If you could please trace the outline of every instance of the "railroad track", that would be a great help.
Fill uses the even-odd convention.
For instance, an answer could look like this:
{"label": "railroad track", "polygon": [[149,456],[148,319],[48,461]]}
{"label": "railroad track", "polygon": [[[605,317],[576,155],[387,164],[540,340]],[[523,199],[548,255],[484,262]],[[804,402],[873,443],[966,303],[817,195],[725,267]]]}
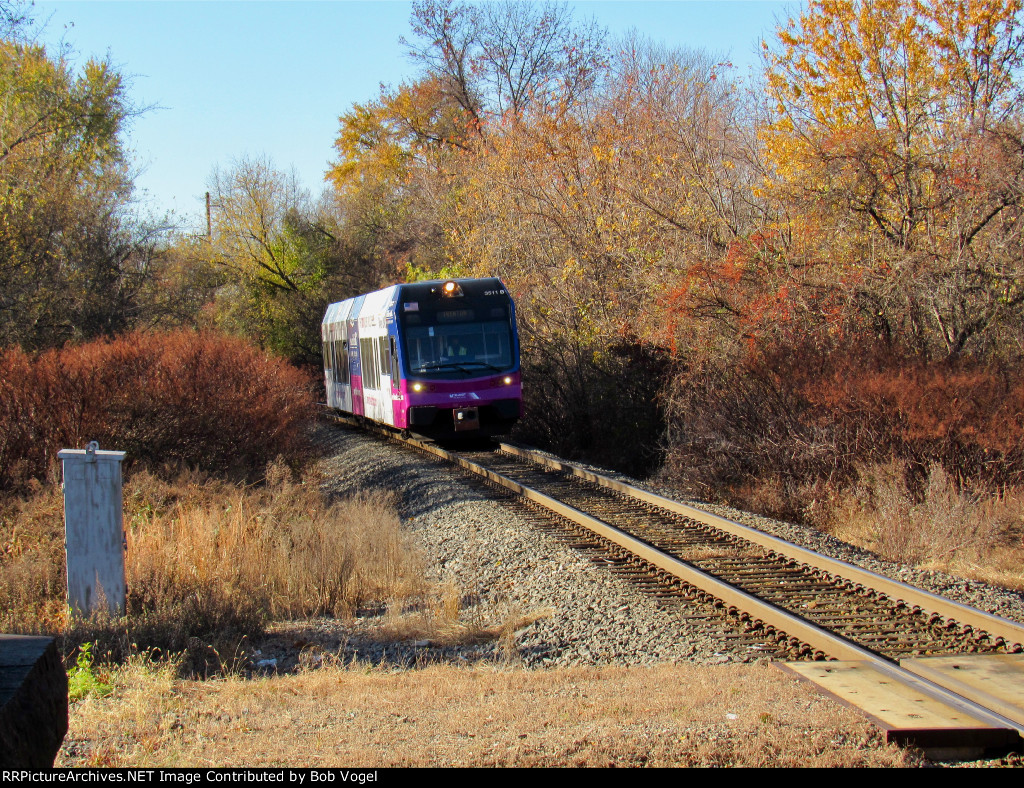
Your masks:
{"label": "railroad track", "polygon": [[[817,658],[862,655],[845,648],[841,641],[809,634],[818,629],[894,662],[909,656],[931,656],[971,653],[1024,653],[1024,626],[942,598],[909,585],[809,551],[749,527],[615,481],[510,444],[501,444],[497,452],[460,453],[453,455],[569,506],[743,593],[729,595],[729,604],[746,603],[756,598],[809,623],[811,628],[799,630],[816,649],[800,654]],[[796,624],[792,618],[778,618],[778,624]],[[728,591],[715,584],[714,591]]]}
{"label": "railroad track", "polygon": [[[867,666],[876,681],[921,694],[953,710],[953,716],[1007,734],[1006,742],[1019,744],[1024,734],[1024,716],[1016,705],[992,697],[970,698],[971,691],[930,672],[929,659],[985,655],[1024,661],[1024,625],[952,601],[907,584],[822,555],[735,522],[506,442],[491,451],[448,451],[431,442],[406,437],[401,442],[455,464],[526,501],[526,505],[544,512],[543,521],[558,523],[563,537],[595,560],[659,596],[686,602],[692,619],[714,630],[730,646],[779,660],[837,660]],[[922,728],[915,728],[904,739],[922,741]]]}

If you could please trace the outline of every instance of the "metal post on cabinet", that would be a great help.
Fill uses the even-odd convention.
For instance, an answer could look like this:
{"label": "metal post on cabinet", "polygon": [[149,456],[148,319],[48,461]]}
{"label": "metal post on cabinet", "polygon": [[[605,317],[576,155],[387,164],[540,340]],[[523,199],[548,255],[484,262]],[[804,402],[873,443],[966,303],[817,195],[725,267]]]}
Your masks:
{"label": "metal post on cabinet", "polygon": [[89,615],[105,599],[107,610],[111,615],[121,615],[125,612],[126,598],[122,483],[121,466],[125,451],[100,451],[94,440],[84,449],[63,449],[57,455],[62,460],[66,539],[68,603],[77,614]]}

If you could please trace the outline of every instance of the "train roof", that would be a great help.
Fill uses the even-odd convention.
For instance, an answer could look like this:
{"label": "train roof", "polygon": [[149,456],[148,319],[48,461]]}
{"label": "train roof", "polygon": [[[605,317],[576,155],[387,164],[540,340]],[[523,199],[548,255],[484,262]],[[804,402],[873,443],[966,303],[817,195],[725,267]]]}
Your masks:
{"label": "train roof", "polygon": [[477,297],[496,295],[508,296],[506,288],[498,277],[488,277],[484,278],[466,278],[426,281],[396,284],[380,290],[331,304],[327,307],[322,324],[331,324],[343,320],[356,318],[363,305],[371,306],[375,311],[384,303],[393,303],[398,301],[425,300],[439,295],[439,289],[449,282],[455,282],[466,296]]}
{"label": "train roof", "polygon": [[486,294],[494,294],[490,291],[498,290],[505,291],[503,283],[496,276],[487,278],[458,279],[436,280],[408,283],[398,285],[402,299],[419,298],[426,298],[437,293],[439,288],[444,286],[448,282],[456,282],[466,296],[482,296]]}

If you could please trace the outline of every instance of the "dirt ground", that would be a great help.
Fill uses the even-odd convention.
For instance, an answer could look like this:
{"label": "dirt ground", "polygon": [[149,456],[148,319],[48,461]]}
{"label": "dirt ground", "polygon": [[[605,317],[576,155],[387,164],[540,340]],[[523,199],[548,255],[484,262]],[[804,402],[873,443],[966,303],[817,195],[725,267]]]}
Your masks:
{"label": "dirt ground", "polygon": [[928,765],[919,753],[884,744],[877,730],[857,713],[823,697],[771,665],[661,666],[650,668],[583,668],[537,671],[499,665],[464,667],[446,665],[399,671],[366,666],[320,666],[291,675],[194,681],[176,680],[171,669],[155,670],[138,664],[114,676],[114,693],[104,698],[88,697],[72,706],[71,727],[56,766],[165,767],[209,766],[376,767],[399,766],[477,767],[482,766],[606,766],[902,767]]}

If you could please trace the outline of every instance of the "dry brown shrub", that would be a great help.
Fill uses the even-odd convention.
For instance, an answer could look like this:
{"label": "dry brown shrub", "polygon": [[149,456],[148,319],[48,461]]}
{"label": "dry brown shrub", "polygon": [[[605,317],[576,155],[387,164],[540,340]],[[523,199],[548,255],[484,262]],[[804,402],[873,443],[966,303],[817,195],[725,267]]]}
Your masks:
{"label": "dry brown shrub", "polygon": [[1022,583],[1019,567],[1023,558],[1021,489],[1024,482],[1024,371],[965,359],[935,363],[863,343],[829,350],[797,344],[752,354],[736,367],[714,366],[692,372],[678,382],[670,403],[673,425],[664,476],[704,496],[775,517],[811,523],[888,558],[1017,587]]}
{"label": "dry brown shrub", "polygon": [[955,484],[941,466],[934,464],[930,467],[922,492],[917,497],[908,486],[908,471],[904,463],[892,462],[860,467],[856,485],[835,497],[831,510],[821,515],[820,522],[833,535],[868,549],[888,559],[946,571],[1011,587],[1024,588],[1024,496],[1020,491],[1005,491],[998,495],[972,493]]}
{"label": "dry brown shrub", "polygon": [[854,462],[877,461],[891,454],[912,464],[921,480],[928,465],[939,463],[960,482],[967,481],[995,486],[1024,482],[1024,374],[1012,366],[1001,368],[970,359],[930,362],[888,350],[836,352],[805,367],[802,374],[795,368],[788,372],[819,422],[835,422],[841,452],[855,450]]}
{"label": "dry brown shrub", "polygon": [[171,333],[137,332],[112,340],[100,340],[31,357],[13,347],[0,352],[0,487],[18,486],[31,478],[42,479],[60,448],[79,447],[94,439],[103,447],[128,451],[128,463],[173,463],[217,471],[236,470],[251,474],[261,472],[267,462],[281,455],[297,462],[308,450],[305,426],[313,414],[314,400],[309,379],[304,373],[237,338],[211,333],[180,331]]}

